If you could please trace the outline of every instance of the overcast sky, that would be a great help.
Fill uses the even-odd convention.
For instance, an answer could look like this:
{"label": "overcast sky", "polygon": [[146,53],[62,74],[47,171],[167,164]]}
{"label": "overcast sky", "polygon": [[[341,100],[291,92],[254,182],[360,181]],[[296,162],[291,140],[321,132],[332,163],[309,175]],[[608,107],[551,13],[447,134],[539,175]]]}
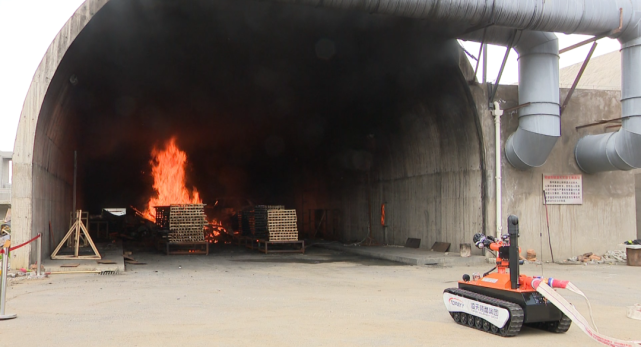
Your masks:
{"label": "overcast sky", "polygon": [[[62,27],[84,0],[0,0],[0,151],[13,151],[18,122],[24,100],[34,74],[49,45]],[[506,48],[491,46],[488,52],[488,81],[495,81]],[[518,79],[516,53],[512,52],[500,84],[514,84]],[[589,44],[581,48],[561,55],[561,67],[583,61],[589,49]],[[601,39],[594,56],[600,55],[620,49],[619,43],[615,40]],[[582,40],[587,37],[575,35],[560,35],[560,47],[565,47]],[[468,42],[463,44],[470,53],[477,56],[479,44]],[[479,70],[479,81],[481,76]]]}

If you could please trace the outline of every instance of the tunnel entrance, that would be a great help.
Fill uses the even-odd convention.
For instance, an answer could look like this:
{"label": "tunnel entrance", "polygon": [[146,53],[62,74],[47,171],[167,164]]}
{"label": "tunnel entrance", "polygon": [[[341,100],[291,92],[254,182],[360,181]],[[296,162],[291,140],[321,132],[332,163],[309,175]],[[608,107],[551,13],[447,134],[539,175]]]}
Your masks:
{"label": "tunnel entrance", "polygon": [[[98,11],[66,51],[49,87],[38,119],[34,152],[34,209],[52,213],[52,203],[71,209],[69,196],[73,177],[73,150],[78,152],[78,206],[96,215],[105,207],[135,207],[142,210],[154,193],[150,167],[151,151],[172,139],[187,154],[186,187],[197,189],[203,202],[211,206],[218,202],[283,205],[296,210],[301,238],[318,236],[344,241],[360,240],[371,231],[379,241],[390,244],[403,244],[408,237],[422,238],[425,246],[441,240],[455,245],[483,229],[483,168],[475,107],[459,66],[459,48],[444,24],[427,21],[253,1],[223,1],[111,0]],[[53,217],[56,235],[65,231],[65,218]],[[59,192],[43,187],[51,180],[61,181]],[[380,223],[380,205],[386,204],[386,223]],[[34,222],[34,230],[47,221],[43,218]]]}

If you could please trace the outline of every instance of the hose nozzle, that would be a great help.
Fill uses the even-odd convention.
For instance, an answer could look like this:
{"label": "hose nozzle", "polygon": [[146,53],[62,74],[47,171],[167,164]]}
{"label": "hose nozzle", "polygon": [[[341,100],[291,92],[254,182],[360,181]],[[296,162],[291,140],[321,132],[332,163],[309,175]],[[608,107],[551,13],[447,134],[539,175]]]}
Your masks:
{"label": "hose nozzle", "polygon": [[495,242],[495,239],[491,236],[487,236],[481,233],[478,233],[473,236],[473,243],[474,241],[476,247],[480,249],[487,248],[489,248],[490,245]]}

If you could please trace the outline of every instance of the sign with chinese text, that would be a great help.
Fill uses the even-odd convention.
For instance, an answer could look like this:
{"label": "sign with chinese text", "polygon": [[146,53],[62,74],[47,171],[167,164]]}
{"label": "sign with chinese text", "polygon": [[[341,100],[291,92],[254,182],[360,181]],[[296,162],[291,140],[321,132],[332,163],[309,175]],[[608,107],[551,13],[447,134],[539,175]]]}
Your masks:
{"label": "sign with chinese text", "polygon": [[551,175],[543,174],[543,187],[547,201],[543,202],[551,205],[555,204],[562,205],[578,205],[582,204],[582,175],[578,174],[568,175]]}

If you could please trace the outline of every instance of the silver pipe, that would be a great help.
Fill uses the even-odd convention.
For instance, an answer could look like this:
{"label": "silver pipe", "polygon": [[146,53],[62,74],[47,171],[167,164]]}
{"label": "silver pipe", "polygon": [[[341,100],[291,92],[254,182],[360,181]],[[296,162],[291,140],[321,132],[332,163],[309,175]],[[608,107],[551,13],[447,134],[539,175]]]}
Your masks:
{"label": "silver pipe", "polygon": [[492,23],[497,26],[509,27],[514,29],[596,35],[612,31],[619,27],[620,19],[620,9],[622,9],[624,26],[631,24],[633,5],[637,0],[577,0],[571,1],[554,0],[432,0],[275,0],[280,2],[352,10],[358,10],[370,13],[383,14],[442,21],[452,23],[463,23],[462,29],[479,25]]}
{"label": "silver pipe", "polygon": [[41,265],[42,245],[42,237],[41,233],[38,234],[37,245],[37,276],[40,277],[41,275]]}
{"label": "silver pipe", "polygon": [[9,251],[9,247],[4,247],[3,250],[4,251],[2,259],[2,272],[0,288],[1,289],[0,294],[0,317],[4,316],[5,312],[6,294],[6,287],[7,277],[8,265]]}
{"label": "silver pipe", "polygon": [[501,138],[500,134],[501,124],[501,117],[503,113],[498,102],[494,102],[494,108],[493,112],[495,123],[495,169],[496,175],[495,179],[496,199],[496,235],[497,239],[500,239],[502,232],[502,185],[501,162]]}

